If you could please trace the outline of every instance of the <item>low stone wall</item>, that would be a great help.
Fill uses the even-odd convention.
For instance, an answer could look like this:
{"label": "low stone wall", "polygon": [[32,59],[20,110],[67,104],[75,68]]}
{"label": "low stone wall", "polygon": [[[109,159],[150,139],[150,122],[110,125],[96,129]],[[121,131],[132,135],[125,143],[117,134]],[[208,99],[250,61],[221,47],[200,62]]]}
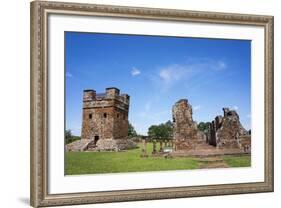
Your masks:
{"label": "low stone wall", "polygon": [[103,140],[99,140],[96,145],[98,146],[95,149],[95,151],[120,151],[124,150],[133,149],[137,147],[137,144],[134,142],[128,139],[101,139]]}
{"label": "low stone wall", "polygon": [[95,141],[94,140],[84,139],[80,139],[82,140],[75,141],[71,143],[66,145],[66,151],[68,152],[72,152],[91,151],[121,151],[131,149],[133,149],[137,147],[137,144],[129,139],[104,139],[100,140],[94,145],[91,144]]}
{"label": "low stone wall", "polygon": [[251,135],[241,135],[239,138],[239,142],[241,147],[239,147],[245,151],[243,152],[247,152],[250,153],[251,151]]}

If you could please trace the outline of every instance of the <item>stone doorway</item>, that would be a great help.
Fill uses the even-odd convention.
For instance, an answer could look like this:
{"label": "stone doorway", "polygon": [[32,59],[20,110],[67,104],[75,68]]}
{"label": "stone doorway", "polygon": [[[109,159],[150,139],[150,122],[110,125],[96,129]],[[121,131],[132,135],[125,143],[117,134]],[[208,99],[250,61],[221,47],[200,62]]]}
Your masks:
{"label": "stone doorway", "polygon": [[94,145],[96,146],[97,141],[99,140],[99,136],[96,135],[94,138]]}

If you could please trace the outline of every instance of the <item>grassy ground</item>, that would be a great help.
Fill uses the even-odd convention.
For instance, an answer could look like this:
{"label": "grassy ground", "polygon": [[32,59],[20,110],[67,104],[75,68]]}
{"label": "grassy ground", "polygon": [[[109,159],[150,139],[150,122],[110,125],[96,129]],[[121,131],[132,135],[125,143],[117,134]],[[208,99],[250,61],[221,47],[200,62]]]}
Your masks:
{"label": "grassy ground", "polygon": [[229,167],[247,167],[251,166],[251,157],[247,155],[248,156],[223,156],[223,160],[226,162]]}
{"label": "grassy ground", "polygon": [[[66,175],[92,174],[99,173],[107,173],[130,172],[155,171],[170,170],[182,170],[204,168],[208,168],[208,166],[202,166],[202,161],[197,158],[190,157],[180,158],[165,159],[164,157],[151,157],[151,155],[146,158],[140,158],[141,149],[139,148],[137,149],[131,150],[124,152],[66,152]],[[222,158],[224,165],[223,167],[243,167],[250,166],[250,156],[222,156]],[[152,144],[148,144],[148,153],[152,153]]]}

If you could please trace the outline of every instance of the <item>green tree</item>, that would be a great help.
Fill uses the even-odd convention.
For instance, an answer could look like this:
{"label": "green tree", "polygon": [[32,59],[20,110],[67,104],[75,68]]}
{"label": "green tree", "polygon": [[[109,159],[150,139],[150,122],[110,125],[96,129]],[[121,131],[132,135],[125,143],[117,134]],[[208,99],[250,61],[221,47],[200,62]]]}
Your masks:
{"label": "green tree", "polygon": [[148,136],[152,139],[163,140],[167,140],[171,139],[172,135],[172,125],[171,121],[168,121],[168,122],[157,125],[153,125],[149,127],[148,132]]}
{"label": "green tree", "polygon": [[172,140],[173,128],[173,124],[169,119],[165,124],[165,135],[166,139],[170,140],[171,138]]}
{"label": "green tree", "polygon": [[172,130],[173,126],[173,124],[169,119],[165,124],[166,126]]}
{"label": "green tree", "polygon": [[79,140],[82,138],[78,136],[74,136],[71,131],[72,130],[68,129],[66,130],[65,131],[65,143],[68,144],[73,142],[77,140]]}
{"label": "green tree", "polygon": [[151,125],[148,130],[148,136],[152,139],[157,139],[158,135],[158,126],[156,125]]}
{"label": "green tree", "polygon": [[138,135],[135,129],[131,123],[129,123],[128,128],[128,136],[130,137],[134,137]]}
{"label": "green tree", "polygon": [[65,130],[65,136],[66,140],[67,140],[71,139],[72,135],[72,133],[70,129],[66,129],[68,130]]}
{"label": "green tree", "polygon": [[198,125],[198,129],[206,134],[207,133],[211,130],[209,129],[210,127],[210,122],[200,122]]}

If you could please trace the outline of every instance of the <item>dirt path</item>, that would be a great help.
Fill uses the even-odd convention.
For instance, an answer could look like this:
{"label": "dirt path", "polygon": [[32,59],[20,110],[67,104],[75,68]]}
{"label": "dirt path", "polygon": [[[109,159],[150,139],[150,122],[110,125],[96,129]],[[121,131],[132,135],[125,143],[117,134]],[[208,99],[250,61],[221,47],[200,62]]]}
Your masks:
{"label": "dirt path", "polygon": [[224,161],[222,158],[218,157],[208,157],[204,158],[198,158],[197,160],[199,163],[199,168],[205,169],[212,168],[225,168],[229,167]]}

